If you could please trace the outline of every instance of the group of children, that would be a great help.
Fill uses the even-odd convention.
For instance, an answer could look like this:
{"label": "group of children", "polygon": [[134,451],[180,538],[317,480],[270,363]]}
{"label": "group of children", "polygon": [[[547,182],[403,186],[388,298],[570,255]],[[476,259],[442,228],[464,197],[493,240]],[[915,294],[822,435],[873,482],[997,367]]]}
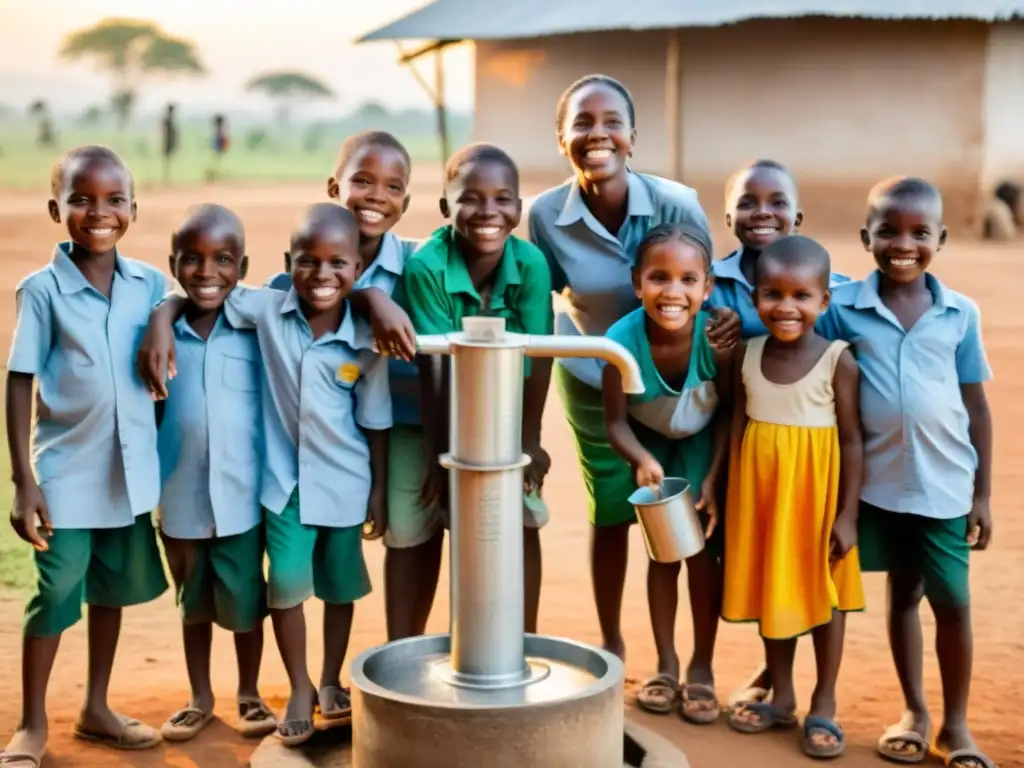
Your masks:
{"label": "group of children", "polygon": [[[292,237],[283,271],[262,288],[247,287],[245,233],[237,215],[215,204],[191,209],[171,237],[170,270],[181,290],[174,295],[158,270],[120,255],[117,246],[137,213],[130,171],[112,151],[96,146],[73,149],[53,166],[50,215],[69,232],[49,265],[21,281],[8,378],[8,431],[16,493],[12,524],[35,548],[39,580],[24,621],[23,720],[0,759],[3,768],[38,768],[47,742],[46,690],[60,638],[88,604],[90,653],[86,698],[75,735],[127,750],[192,739],[213,717],[210,652],[213,624],[233,632],[238,662],[237,726],[244,735],[273,734],[292,747],[312,737],[314,715],[340,723],[351,719],[351,701],[340,680],[356,601],[371,591],[362,542],[383,537],[388,640],[423,634],[436,592],[448,503],[446,474],[437,461],[449,439],[446,362],[416,355],[415,335],[457,331],[464,316],[503,316],[513,332],[553,332],[551,254],[512,234],[523,216],[516,165],[499,147],[472,144],[448,160],[439,212],[448,222],[420,244],[401,240],[392,231],[409,205],[410,156],[385,132],[366,132],[344,142],[325,202],[310,207]],[[982,383],[989,378],[976,306],[926,272],[946,237],[938,191],[920,179],[889,180],[873,190],[862,238],[876,269],[857,282],[832,273],[827,251],[795,231],[803,217],[794,180],[780,164],[763,160],[739,170],[726,187],[727,220],[742,247],[716,262],[705,220],[668,221],[638,233],[629,265],[636,302],[607,332],[639,361],[646,392],[626,395],[614,366],[600,372],[606,438],[640,487],[683,476],[707,520],[707,547],[688,561],[695,659],[682,687],[673,636],[681,564],[651,564],[648,592],[660,669],[641,691],[639,706],[704,725],[721,714],[711,670],[718,619],[759,623],[767,665],[729,708],[732,727],[747,734],[796,724],[792,669],[797,636],[812,633],[819,679],[803,728],[805,752],[832,758],[844,750],[835,696],[847,612],[865,608],[860,569],[889,571],[892,651],[906,698],[906,713],[878,744],[880,753],[903,763],[924,760],[932,731],[922,694],[919,601],[927,595],[936,614],[946,707],[937,742],[953,768],[990,767],[965,725],[971,648],[967,575],[968,551],[988,544],[991,426]],[[192,698],[158,730],[110,710],[106,695],[123,608],[154,599],[167,588],[156,539],[161,539],[180,608]],[[533,458],[524,478],[525,630],[536,632],[545,506],[539,495],[551,462],[541,445],[540,424],[552,370],[550,361],[533,360],[524,381],[523,450]],[[292,690],[280,720],[264,703],[257,686],[267,612]],[[323,664],[317,683],[308,672],[303,604],[314,595],[324,601]],[[618,129],[582,123],[572,99],[561,100],[558,121],[583,138]],[[611,151],[566,151],[581,181]],[[629,103],[629,133],[634,117],[626,88],[602,77],[588,82]],[[661,182],[621,167],[622,181]]]}

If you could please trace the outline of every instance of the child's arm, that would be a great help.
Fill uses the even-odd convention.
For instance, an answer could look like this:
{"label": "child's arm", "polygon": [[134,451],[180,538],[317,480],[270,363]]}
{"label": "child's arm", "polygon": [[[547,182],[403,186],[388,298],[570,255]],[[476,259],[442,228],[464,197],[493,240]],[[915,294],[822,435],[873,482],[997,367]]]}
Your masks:
{"label": "child's arm", "polygon": [[849,349],[844,349],[838,360],[833,379],[837,425],[840,447],[840,484],[837,514],[830,537],[830,559],[841,560],[857,542],[857,524],[863,475],[863,447],[859,407],[859,366]]}
{"label": "child's arm", "polygon": [[[530,362],[530,373],[524,383],[522,414],[522,434],[523,450],[533,459],[524,472],[527,485],[534,489],[541,487],[551,465],[550,458],[541,445],[541,431],[543,414],[549,389],[553,360],[549,358],[532,358]],[[531,335],[545,336],[553,333],[554,318],[552,299],[552,282],[550,268],[539,254],[536,263],[525,264],[521,276],[521,288],[517,309],[524,332]]]}
{"label": "child's arm", "polygon": [[705,513],[709,519],[704,537],[709,538],[717,525],[719,517],[719,500],[724,497],[727,462],[733,419],[732,402],[734,385],[733,378],[733,349],[718,364],[715,380],[715,385],[719,400],[713,419],[711,427],[714,431],[711,461],[695,507]]}
{"label": "child's arm", "polygon": [[169,295],[152,310],[147,328],[137,354],[137,367],[139,375],[149,388],[154,400],[164,400],[168,395],[166,380],[176,377],[176,363],[173,324],[183,313],[187,304],[186,297],[175,294]]}
{"label": "child's arm", "polygon": [[975,304],[971,301],[965,310],[966,320],[964,335],[956,350],[956,367],[963,401],[969,417],[969,437],[977,455],[973,500],[968,522],[967,539],[974,549],[985,549],[991,541],[992,525],[990,506],[992,451],[992,429],[991,416],[983,384],[992,378],[992,371],[987,359],[982,338],[980,312]]}
{"label": "child's arm", "polygon": [[737,447],[741,445],[747,423],[746,409],[746,394],[742,376],[743,361],[745,357],[746,345],[741,342],[732,363],[732,385],[730,389],[731,398],[731,421],[729,433],[729,447]]}
{"label": "child's arm", "polygon": [[628,462],[635,473],[637,487],[660,485],[664,479],[664,471],[660,464],[643,446],[636,437],[628,422],[628,402],[622,386],[621,374],[615,366],[609,364],[604,366],[602,373],[602,391],[607,433],[611,446],[622,458]]}
{"label": "child's arm", "polygon": [[715,354],[717,362],[721,363],[740,341],[741,337],[741,321],[737,312],[730,307],[724,306],[713,306],[705,327],[708,340]]}
{"label": "child's arm", "polygon": [[369,447],[371,468],[371,488],[366,519],[371,528],[364,536],[368,539],[377,539],[385,534],[387,527],[387,463],[389,431],[392,425],[392,417],[387,358],[376,354],[367,369],[355,383],[355,420],[363,430]]}
{"label": "child's arm", "polygon": [[17,319],[8,364],[6,399],[6,415],[8,444],[15,494],[11,517],[11,524],[18,536],[40,551],[44,551],[49,547],[36,525],[48,532],[52,529],[44,497],[33,472],[30,445],[31,441],[34,379],[44,368],[50,353],[53,333],[49,303],[45,293],[32,284],[19,286],[16,292]]}
{"label": "child's arm", "polygon": [[353,291],[348,299],[357,314],[369,320],[379,350],[383,353],[399,357],[407,361],[412,361],[416,354],[415,332],[411,320],[404,310],[383,291],[375,287],[369,287]]}
{"label": "child's arm", "polygon": [[992,536],[992,524],[990,506],[992,453],[993,436],[991,414],[983,383],[961,384],[961,392],[969,418],[969,436],[976,453],[978,465],[975,473],[973,502],[968,522],[968,537],[974,549],[983,550],[987,548]]}

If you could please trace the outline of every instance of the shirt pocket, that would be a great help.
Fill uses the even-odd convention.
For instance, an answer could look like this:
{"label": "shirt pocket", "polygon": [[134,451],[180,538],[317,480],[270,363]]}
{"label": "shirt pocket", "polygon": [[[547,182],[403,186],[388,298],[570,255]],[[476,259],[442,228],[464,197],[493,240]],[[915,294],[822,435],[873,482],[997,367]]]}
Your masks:
{"label": "shirt pocket", "polygon": [[334,375],[334,383],[340,388],[347,391],[352,391],[362,374],[360,367],[356,362],[350,361],[346,361],[338,366],[335,370]]}
{"label": "shirt pocket", "polygon": [[223,358],[222,379],[224,386],[231,390],[243,392],[256,392],[259,388],[260,381],[258,361],[248,358],[225,354]]}

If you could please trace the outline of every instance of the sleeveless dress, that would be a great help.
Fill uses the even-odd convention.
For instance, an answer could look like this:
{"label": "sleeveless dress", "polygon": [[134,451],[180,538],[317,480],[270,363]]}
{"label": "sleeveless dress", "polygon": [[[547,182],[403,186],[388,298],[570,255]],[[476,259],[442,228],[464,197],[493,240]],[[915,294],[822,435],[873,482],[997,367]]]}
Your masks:
{"label": "sleeveless dress", "polygon": [[839,357],[848,344],[834,341],[805,376],[791,385],[771,383],[762,373],[762,357],[767,335],[749,340],[742,365],[742,380],[746,393],[747,424],[741,442],[732,446],[726,516],[725,587],[722,618],[735,622],[758,621],[764,639],[790,639],[831,621],[833,611],[863,611],[865,602],[856,547],[834,566],[829,563],[829,541],[839,502],[840,452],[832,382]]}

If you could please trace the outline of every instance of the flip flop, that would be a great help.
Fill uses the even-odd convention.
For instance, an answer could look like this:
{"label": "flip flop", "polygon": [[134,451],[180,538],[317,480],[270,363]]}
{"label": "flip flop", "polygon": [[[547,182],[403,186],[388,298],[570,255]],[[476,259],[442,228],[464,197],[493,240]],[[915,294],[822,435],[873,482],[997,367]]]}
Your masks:
{"label": "flip flop", "polygon": [[[927,736],[906,728],[902,722],[889,727],[879,740],[876,746],[877,753],[885,759],[892,762],[903,764],[919,764],[925,760],[929,752],[929,740]],[[914,747],[918,751],[910,753],[896,750],[896,746],[899,742],[908,747]]]}
{"label": "flip flop", "polygon": [[127,751],[138,751],[152,748],[160,744],[163,740],[160,732],[153,728],[127,716],[117,715],[118,720],[122,723],[122,731],[116,735],[90,729],[80,724],[75,724],[74,735],[77,739],[99,743],[115,749]]}
{"label": "flip flop", "polygon": [[197,707],[187,706],[171,715],[161,728],[160,732],[163,738],[171,742],[186,742],[196,737],[203,728],[213,720],[214,716],[212,712],[205,712]]}
{"label": "flip flop", "polygon": [[[728,718],[730,726],[736,731],[746,734],[754,734],[766,732],[775,729],[787,729],[797,726],[797,720],[794,714],[780,708],[769,702],[751,702],[742,705],[731,711]],[[737,717],[745,711],[750,712],[758,716],[758,722],[750,723],[742,721]]]}
{"label": "flip flop", "polygon": [[39,768],[47,750],[45,744],[37,752],[21,745],[27,742],[27,738],[20,738],[26,731],[19,731],[13,736],[4,749],[0,751],[0,768]]}
{"label": "flip flop", "polygon": [[[712,685],[694,683],[684,685],[681,692],[681,699],[678,711],[683,720],[689,723],[697,725],[705,725],[713,723],[718,720],[721,711],[719,702]],[[704,708],[696,706],[688,710],[687,705],[698,705],[703,703],[712,703],[714,707]]]}
{"label": "flip flop", "polygon": [[[979,750],[975,749],[960,749],[944,754],[944,761],[946,768],[997,768],[996,764]],[[974,765],[970,765],[973,760]]]}
{"label": "flip flop", "polygon": [[275,731],[278,723],[275,715],[260,697],[239,697],[237,701],[238,719],[235,729],[243,736],[249,738],[263,737]]}
{"label": "flip flop", "polygon": [[[833,720],[817,716],[809,716],[804,719],[803,728],[804,732],[803,747],[804,754],[816,759],[830,759],[840,756],[845,748],[845,735],[842,728]],[[815,745],[811,741],[811,737],[814,731],[822,731],[833,736],[838,743],[832,746]]]}
{"label": "flip flop", "polygon": [[[351,722],[352,716],[352,705],[349,691],[343,687],[337,686],[326,686],[318,690],[318,702],[317,707],[321,716],[335,726]],[[345,702],[339,706],[338,701]],[[326,701],[329,705],[324,707]]]}
{"label": "flip flop", "polygon": [[[274,734],[286,747],[295,747],[303,744],[309,741],[315,733],[315,729],[312,720],[301,719],[299,720],[286,720],[277,724]],[[283,733],[284,730],[295,731],[288,736]]]}
{"label": "flip flop", "polygon": [[679,684],[677,679],[671,675],[665,674],[660,674],[645,681],[637,697],[637,703],[640,708],[649,713],[663,715],[672,713],[679,691]]}

